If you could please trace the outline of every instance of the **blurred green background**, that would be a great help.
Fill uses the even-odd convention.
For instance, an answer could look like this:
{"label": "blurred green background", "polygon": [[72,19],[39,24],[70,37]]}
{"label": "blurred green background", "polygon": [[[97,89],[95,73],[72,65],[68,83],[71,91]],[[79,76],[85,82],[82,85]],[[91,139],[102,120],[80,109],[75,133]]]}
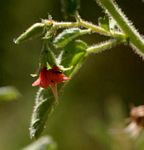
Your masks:
{"label": "blurred green background", "polygon": [[[115,96],[121,99],[126,113],[126,117],[128,116],[129,104],[132,103],[138,105],[144,104],[144,61],[138,56],[127,46],[119,46],[115,48],[97,55],[91,55],[86,61],[83,66],[74,78],[70,82],[66,88],[62,97],[59,105],[53,115],[49,118],[47,127],[44,134],[50,134],[58,144],[59,150],[92,150],[96,149],[101,150],[105,150],[103,144],[89,134],[94,122],[99,118],[102,120],[106,120],[107,113],[104,108],[109,105],[108,98]],[[34,79],[29,75],[35,72],[37,68],[41,45],[40,41],[36,39],[36,40],[19,45],[13,44],[13,39],[15,38],[27,28],[35,22],[39,22],[41,18],[47,18],[49,12],[53,17],[53,18],[60,21],[63,20],[63,16],[61,12],[61,4],[60,0],[26,0],[22,1],[18,0],[0,0],[0,79],[0,86],[4,86],[11,85],[16,87],[20,91],[22,95],[18,100],[10,102],[0,102],[0,150],[19,150],[23,147],[32,142],[29,137],[29,124],[34,103],[36,88],[30,87]],[[143,19],[144,9],[144,3],[140,0],[117,0],[118,3],[140,32],[142,34],[144,34],[144,23]],[[80,15],[85,19],[97,23],[98,17],[101,16],[105,16],[103,10],[98,6],[94,0],[81,0],[81,4]],[[97,35],[82,38],[90,44],[96,43],[105,39],[104,37]]]}

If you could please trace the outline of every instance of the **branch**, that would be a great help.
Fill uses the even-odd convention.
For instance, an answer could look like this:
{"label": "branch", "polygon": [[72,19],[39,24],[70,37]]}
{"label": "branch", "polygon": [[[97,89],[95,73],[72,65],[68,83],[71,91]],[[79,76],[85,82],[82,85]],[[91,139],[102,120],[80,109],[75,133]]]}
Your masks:
{"label": "branch", "polygon": [[49,27],[50,22],[52,23],[53,27],[57,29],[64,28],[79,27],[83,27],[89,29],[91,29],[91,31],[99,34],[102,35],[115,38],[119,38],[126,39],[126,35],[121,32],[117,32],[119,31],[111,33],[112,32],[108,31],[101,27],[97,25],[91,23],[82,19],[78,14],[76,17],[77,21],[75,22],[59,22],[51,20],[44,20],[44,24],[48,25]]}

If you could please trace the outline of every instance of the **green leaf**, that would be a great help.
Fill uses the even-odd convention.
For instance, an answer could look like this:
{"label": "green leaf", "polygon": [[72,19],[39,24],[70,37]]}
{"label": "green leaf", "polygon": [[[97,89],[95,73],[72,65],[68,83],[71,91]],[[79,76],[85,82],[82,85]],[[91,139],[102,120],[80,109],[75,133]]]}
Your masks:
{"label": "green leaf", "polygon": [[62,2],[62,12],[64,13],[65,17],[67,17],[75,14],[76,12],[80,7],[80,0],[61,0]]}
{"label": "green leaf", "polygon": [[50,66],[57,65],[56,58],[56,57],[53,51],[55,51],[52,49],[54,49],[53,45],[48,41],[44,41],[41,53],[40,58],[40,67],[43,68],[41,67],[46,67],[47,66],[47,62]]}
{"label": "green leaf", "polygon": [[78,28],[69,28],[71,29],[66,29],[64,30],[59,34],[57,36],[54,40],[53,42],[56,48],[63,48],[64,47],[70,42],[76,38],[84,34],[90,33],[90,30],[82,30]]}
{"label": "green leaf", "polygon": [[43,33],[45,24],[41,23],[36,23],[29,28],[16,39],[13,41],[17,44],[18,44],[25,41],[33,38],[42,34]]}
{"label": "green leaf", "polygon": [[37,94],[36,99],[36,100],[32,116],[30,127],[30,134],[31,138],[36,137],[34,138],[38,138],[42,132],[44,128],[46,122],[49,114],[51,113],[54,108],[55,104],[55,102],[52,92],[51,93],[50,88],[46,89],[40,88]]}
{"label": "green leaf", "polygon": [[75,68],[84,57],[85,56],[87,47],[88,47],[86,43],[80,40],[75,40],[77,41],[74,41],[68,44],[64,49],[63,56],[62,64],[64,67],[68,67],[67,68],[72,66],[73,68],[67,72],[67,75],[71,74],[74,70]]}
{"label": "green leaf", "polygon": [[98,22],[99,26],[108,31],[110,30],[109,27],[109,17],[102,17],[104,18],[100,17],[98,20]]}
{"label": "green leaf", "polygon": [[20,94],[19,92],[16,88],[9,86],[5,87],[1,87],[0,90],[0,101],[9,101],[14,100],[18,98],[19,98]]}
{"label": "green leaf", "polygon": [[56,150],[57,149],[57,145],[53,140],[52,138],[48,136],[43,136],[45,137],[42,137],[36,141],[24,148],[21,150]]}

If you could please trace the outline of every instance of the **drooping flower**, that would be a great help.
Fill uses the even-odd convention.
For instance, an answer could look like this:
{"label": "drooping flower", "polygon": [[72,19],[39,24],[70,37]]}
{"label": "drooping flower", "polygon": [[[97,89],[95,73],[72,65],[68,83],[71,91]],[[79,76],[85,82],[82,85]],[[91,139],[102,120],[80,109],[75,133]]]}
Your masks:
{"label": "drooping flower", "polygon": [[58,98],[57,85],[58,84],[67,80],[69,80],[69,78],[62,73],[60,69],[58,68],[60,67],[55,66],[51,69],[47,70],[47,68],[43,68],[40,70],[40,74],[38,79],[31,85],[34,86],[39,86],[43,88],[47,88],[50,87],[54,96],[57,102]]}
{"label": "drooping flower", "polygon": [[47,87],[54,85],[52,84],[57,84],[63,82],[67,80],[69,80],[69,78],[62,73],[60,69],[58,68],[60,67],[55,66],[51,69],[47,70],[46,68],[42,68],[40,72],[39,78],[31,85],[34,86],[39,86],[43,88],[49,88]]}

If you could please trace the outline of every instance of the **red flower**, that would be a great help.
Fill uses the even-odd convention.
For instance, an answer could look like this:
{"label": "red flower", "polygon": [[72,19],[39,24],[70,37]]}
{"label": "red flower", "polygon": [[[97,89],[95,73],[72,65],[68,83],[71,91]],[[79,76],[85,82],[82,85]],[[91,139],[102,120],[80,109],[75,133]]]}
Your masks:
{"label": "red flower", "polygon": [[39,77],[32,85],[33,86],[39,86],[43,88],[48,88],[49,86],[51,87],[55,84],[60,83],[64,81],[69,80],[69,78],[64,75],[60,70],[59,67],[55,66],[53,68],[48,70],[45,68],[41,69]]}

